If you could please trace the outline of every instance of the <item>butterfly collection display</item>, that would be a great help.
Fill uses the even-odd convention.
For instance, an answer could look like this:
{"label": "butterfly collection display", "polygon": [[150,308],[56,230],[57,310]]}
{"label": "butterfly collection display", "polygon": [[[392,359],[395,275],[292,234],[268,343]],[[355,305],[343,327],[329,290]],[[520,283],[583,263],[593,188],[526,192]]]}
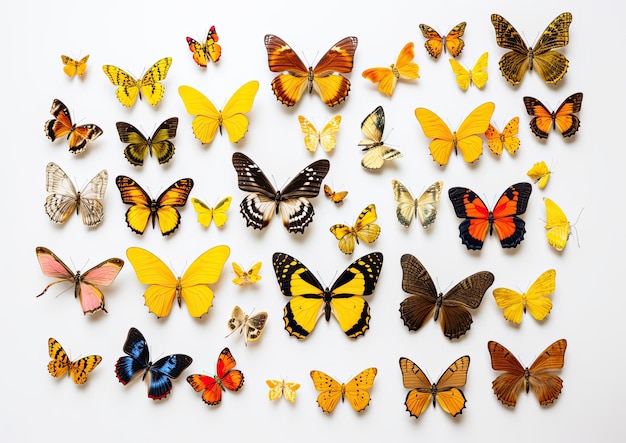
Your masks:
{"label": "butterfly collection display", "polygon": [[437,208],[440,198],[443,186],[443,181],[437,181],[432,184],[421,194],[419,198],[414,198],[407,188],[398,180],[392,179],[392,186],[394,194],[394,198],[397,203],[396,214],[399,223],[406,227],[409,227],[414,217],[419,218],[420,222],[425,229],[434,223],[437,215]]}
{"label": "butterfly collection display", "polygon": [[370,313],[369,303],[362,297],[370,295],[374,292],[383,263],[383,253],[377,252],[368,254],[356,260],[345,269],[330,287],[325,289],[316,277],[303,263],[286,253],[276,252],[273,256],[273,266],[281,292],[290,299],[284,309],[285,328],[289,334],[299,339],[305,339],[314,329],[322,313],[327,322],[333,314],[344,333],[351,338],[356,338],[364,334],[369,329]]}
{"label": "butterfly collection display", "polygon": [[361,161],[361,165],[365,168],[370,170],[379,169],[384,165],[385,161],[390,161],[394,159],[400,158],[404,155],[400,151],[385,145],[382,139],[385,123],[385,115],[382,106],[379,106],[365,118],[361,124],[361,129],[364,137],[358,144],[365,153]]}
{"label": "butterfly collection display", "polygon": [[544,189],[550,179],[551,171],[545,161],[540,161],[534,163],[532,167],[527,171],[527,174],[540,189]]}
{"label": "butterfly collection display", "polygon": [[546,221],[545,225],[547,242],[557,251],[563,251],[571,233],[572,225],[562,209],[552,200],[546,197],[543,197],[546,213]]}
{"label": "butterfly collection display", "polygon": [[489,148],[494,155],[500,156],[504,149],[512,155],[516,153],[521,143],[518,136],[519,128],[519,117],[513,117],[506,125],[502,132],[498,131],[498,129],[490,123],[485,133]]}
{"label": "butterfly collection display", "polygon": [[352,227],[344,224],[336,224],[330,227],[330,231],[339,241],[338,245],[340,250],[345,254],[352,254],[355,247],[355,243],[359,243],[360,240],[366,243],[371,243],[375,242],[379,235],[381,230],[380,226],[374,222],[377,220],[376,208],[374,204],[369,204],[360,214]]}
{"label": "butterfly collection display", "polygon": [[115,92],[118,99],[123,106],[128,107],[132,107],[135,103],[138,97],[144,96],[150,105],[155,106],[161,101],[164,95],[165,88],[160,82],[164,80],[172,63],[172,57],[166,57],[158,61],[147,70],[140,79],[136,79],[130,74],[116,66],[110,65],[103,65],[102,69],[112,84],[118,87]]}
{"label": "butterfly collection display", "polygon": [[260,312],[250,315],[246,314],[239,306],[235,306],[227,323],[228,328],[231,332],[226,336],[228,337],[238,330],[244,337],[244,342],[247,347],[248,341],[257,341],[261,336],[267,320],[268,316],[267,312]]}
{"label": "butterfly collection display", "polygon": [[286,382],[284,379],[280,380],[267,379],[266,383],[269,388],[268,397],[271,401],[276,400],[284,396],[289,402],[294,403],[296,399],[297,395],[296,391],[300,388],[300,384],[295,382]]}
{"label": "butterfly collection display", "polygon": [[454,57],[456,57],[460,55],[464,47],[465,43],[461,38],[464,34],[466,26],[466,22],[461,22],[453,28],[447,34],[443,36],[431,27],[424,24],[420,24],[419,27],[424,38],[426,38],[425,47],[428,52],[433,58],[438,59],[442,52],[447,52]]}
{"label": "butterfly collection display", "polygon": [[537,320],[541,321],[550,313],[552,306],[552,301],[549,297],[554,293],[556,286],[556,270],[550,269],[541,274],[524,294],[508,288],[498,288],[493,290],[493,294],[498,307],[503,310],[503,314],[506,320],[510,321],[517,324],[521,323],[523,314],[527,311]]}
{"label": "butterfly collection display", "polygon": [[448,59],[452,70],[456,77],[456,82],[462,90],[466,91],[472,84],[481,90],[485,86],[488,80],[488,74],[487,70],[488,64],[488,53],[484,52],[476,62],[473,68],[470,69],[466,68],[453,58]]}
{"label": "butterfly collection display", "polygon": [[65,74],[69,77],[73,77],[75,76],[82,77],[85,73],[87,67],[87,63],[89,58],[89,53],[79,60],[76,60],[66,55],[61,55],[61,60],[63,64],[63,70]]}
{"label": "butterfly collection display", "polygon": [[126,355],[119,358],[115,365],[115,372],[119,382],[125,385],[140,375],[143,382],[148,376],[148,397],[154,400],[160,400],[168,396],[173,387],[171,380],[178,378],[187,367],[194,361],[190,356],[183,354],[174,354],[165,356],[153,363],[150,359],[150,353],[147,342],[142,334],[138,329],[130,327],[123,349]]}
{"label": "butterfly collection display", "polygon": [[90,355],[71,362],[66,352],[58,341],[53,338],[49,338],[48,343],[49,356],[51,360],[48,364],[48,371],[50,375],[56,378],[62,377],[66,374],[70,376],[75,384],[83,384],[87,382],[88,374],[96,368],[103,358],[99,355]]}
{"label": "butterfly collection display", "polygon": [[215,26],[211,26],[208,32],[204,43],[196,41],[196,40],[190,37],[186,37],[186,39],[189,49],[192,53],[193,60],[201,67],[206,67],[209,61],[216,63],[220,60],[222,50],[221,46],[217,43],[219,39]]}
{"label": "butterfly collection display", "polygon": [[299,114],[298,119],[300,124],[301,130],[304,135],[304,142],[306,149],[310,152],[315,152],[320,144],[326,152],[332,152],[336,145],[337,139],[336,134],[338,133],[341,120],[341,115],[337,115],[330,119],[323,127],[321,131],[318,131],[316,127],[305,117]]}
{"label": "butterfly collection display", "polygon": [[563,137],[569,137],[573,135],[578,131],[580,124],[580,120],[575,114],[581,111],[583,94],[579,92],[571,95],[563,101],[556,111],[549,111],[544,104],[536,98],[527,96],[523,98],[527,112],[532,118],[529,124],[532,132],[538,137],[542,139],[548,138],[550,129],[558,129],[561,133]]}
{"label": "butterfly collection display", "polygon": [[164,164],[170,161],[174,154],[175,146],[169,139],[175,138],[178,125],[178,117],[171,117],[162,122],[156,129],[151,137],[147,137],[139,131],[136,127],[129,123],[123,122],[117,122],[116,126],[121,143],[128,143],[124,150],[124,157],[134,166],[142,166],[148,154],[152,157],[153,153],[160,164]]}
{"label": "butterfly collection display", "polygon": [[392,95],[397,83],[399,79],[408,80],[413,80],[419,78],[419,66],[413,60],[415,56],[413,42],[409,42],[403,47],[398,56],[395,64],[392,64],[388,67],[382,67],[370,68],[363,71],[362,76],[374,83],[378,83],[378,90],[382,93],[392,97]]}
{"label": "butterfly collection display", "polygon": [[371,398],[369,391],[373,386],[374,381],[377,374],[377,368],[371,367],[362,371],[346,383],[341,383],[329,375],[319,370],[312,370],[310,373],[315,389],[320,392],[317,398],[317,402],[322,411],[328,413],[332,413],[338,403],[347,399],[350,404],[356,412],[361,412],[369,405]]}
{"label": "butterfly collection display", "polygon": [[253,265],[250,269],[244,270],[237,262],[232,262],[232,267],[236,278],[232,279],[232,283],[238,286],[248,286],[253,284],[261,280],[260,270],[263,262],[258,262]]}
{"label": "butterfly collection display", "polygon": [[50,112],[53,118],[46,121],[44,127],[44,131],[47,137],[53,142],[60,137],[66,136],[69,146],[69,151],[74,154],[82,153],[87,148],[87,143],[93,141],[102,135],[103,131],[100,127],[94,124],[89,124],[77,125],[73,123],[68,109],[64,103],[57,99],[54,99]]}
{"label": "butterfly collection display", "polygon": [[208,228],[213,221],[217,227],[221,227],[225,224],[228,218],[227,212],[228,212],[232,198],[231,196],[227,196],[219,201],[214,207],[210,207],[200,199],[196,198],[191,199],[194,208],[197,214],[197,220],[203,227]]}
{"label": "butterfly collection display", "polygon": [[222,399],[222,393],[227,390],[235,392],[240,390],[243,386],[244,382],[244,374],[238,369],[234,369],[236,365],[236,361],[229,349],[226,347],[221,352],[218,358],[216,366],[216,373],[213,377],[205,374],[192,374],[187,377],[187,381],[196,392],[202,392],[201,397],[204,402],[208,405],[214,406],[219,404]]}

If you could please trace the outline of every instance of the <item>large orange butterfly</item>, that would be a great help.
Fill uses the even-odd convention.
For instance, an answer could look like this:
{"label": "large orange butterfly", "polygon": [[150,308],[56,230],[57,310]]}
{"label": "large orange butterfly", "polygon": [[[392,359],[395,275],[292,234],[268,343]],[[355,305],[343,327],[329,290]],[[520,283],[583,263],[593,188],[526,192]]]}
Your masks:
{"label": "large orange butterfly", "polygon": [[529,183],[522,182],[510,186],[503,192],[493,209],[489,210],[485,204],[475,192],[468,188],[456,187],[449,189],[449,197],[453,205],[457,217],[465,219],[459,226],[460,236],[463,244],[470,250],[481,250],[487,234],[492,235],[494,228],[503,248],[514,248],[523,240],[525,232],[525,221],[518,216],[525,213],[532,188]]}
{"label": "large orange butterfly", "polygon": [[302,96],[305,91],[311,93],[314,89],[328,106],[334,106],[345,100],[350,90],[350,81],[341,74],[350,73],[353,67],[353,61],[358,42],[357,38],[353,36],[346,37],[335,44],[327,51],[314,68],[312,67],[307,68],[292,48],[283,40],[275,35],[267,34],[264,39],[267,52],[269,69],[273,72],[281,72],[271,83],[273,91],[279,101],[288,106],[293,106]]}
{"label": "large orange butterfly", "polygon": [[227,390],[234,391],[238,391],[243,386],[244,380],[244,374],[239,370],[234,368],[236,365],[236,361],[228,348],[224,348],[219,355],[216,366],[216,376],[212,376],[201,374],[193,374],[187,377],[187,381],[197,393],[202,391],[202,400],[209,405],[216,405],[220,403],[222,398],[222,392]]}
{"label": "large orange butterfly", "polygon": [[50,140],[53,141],[66,135],[69,143],[69,149],[71,153],[76,154],[80,153],[86,148],[87,142],[93,141],[101,135],[103,131],[100,127],[94,124],[86,124],[77,126],[72,122],[68,108],[59,99],[54,99],[50,112],[54,118],[46,121],[44,128],[45,133]]}
{"label": "large orange butterfly", "polygon": [[492,368],[497,371],[504,371],[504,373],[498,376],[492,383],[493,390],[498,399],[505,405],[515,407],[519,392],[524,388],[527,393],[532,389],[542,407],[551,403],[560,395],[563,385],[563,380],[551,372],[562,368],[564,364],[564,356],[567,344],[566,339],[560,339],[551,344],[540,354],[529,368],[524,368],[513,354],[502,345],[494,341],[488,341],[488,349],[490,353]]}
{"label": "large orange butterfly", "polygon": [[563,137],[569,137],[573,135],[578,131],[580,124],[579,118],[574,114],[580,112],[582,104],[583,93],[579,92],[571,95],[565,99],[555,112],[548,110],[542,102],[533,97],[525,96],[523,99],[528,115],[533,117],[530,122],[531,131],[538,137],[544,139],[548,137],[551,128],[558,129],[562,133]]}
{"label": "large orange butterfly", "polygon": [[461,38],[465,32],[466,22],[462,22],[457,25],[446,35],[442,36],[430,26],[424,24],[420,24],[419,27],[424,37],[426,38],[425,47],[429,54],[436,59],[440,56],[442,52],[447,50],[453,57],[457,57],[462,52],[465,43]]}

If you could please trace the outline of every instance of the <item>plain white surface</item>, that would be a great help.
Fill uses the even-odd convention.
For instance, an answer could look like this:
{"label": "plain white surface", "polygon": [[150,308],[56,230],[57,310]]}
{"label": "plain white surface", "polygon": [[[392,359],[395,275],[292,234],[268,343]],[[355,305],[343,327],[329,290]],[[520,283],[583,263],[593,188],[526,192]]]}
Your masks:
{"label": "plain white surface", "polygon": [[[380,440],[390,435],[425,439],[477,441],[585,440],[616,435],[623,391],[618,364],[622,346],[618,341],[624,303],[618,282],[623,248],[620,195],[615,186],[625,158],[618,137],[624,92],[612,63],[618,55],[613,44],[625,6],[615,1],[610,12],[589,3],[531,1],[503,6],[500,2],[449,2],[403,6],[394,2],[320,2],[300,6],[257,2],[84,2],[16,4],[0,26],[5,48],[5,146],[1,167],[5,185],[3,303],[0,318],[5,340],[4,384],[0,412],[4,441],[88,439],[101,442],[138,435],[147,440],[235,439],[263,441]],[[128,261],[112,287],[104,288],[108,313],[83,317],[78,302],[58,284],[37,300],[35,296],[52,280],[41,274],[33,249],[39,245],[50,248],[74,269],[84,270],[109,257],[125,258],[126,247],[139,245],[157,254],[179,274],[204,250],[216,244],[229,244],[232,252],[215,291],[214,307],[199,322],[175,305],[169,318],[157,320],[144,305],[143,290]],[[540,273],[554,266],[558,274],[552,314],[541,324],[526,314],[519,328],[506,323],[489,290],[475,314],[471,330],[459,340],[449,341],[433,321],[416,333],[409,333],[397,313],[403,294],[399,258],[406,252],[419,257],[443,292],[474,271],[489,270],[495,274],[494,288],[503,286],[525,291]],[[283,330],[282,309],[287,300],[278,288],[270,261],[276,250],[298,257],[328,286],[356,258],[372,251],[383,251],[384,265],[377,289],[371,298],[371,329],[357,341],[346,338],[335,320],[319,322],[309,339],[298,341]],[[238,150],[250,156],[280,188],[313,159],[329,158],[332,166],[325,182],[351,193],[340,207],[321,196],[313,200],[316,216],[304,235],[289,235],[277,218],[262,232],[247,229],[237,207],[244,195],[237,187],[230,156]],[[329,110],[316,95],[306,95],[293,109],[281,105],[272,94],[263,35],[271,32],[286,40],[308,64],[314,64],[331,45],[349,34],[359,37],[349,98],[343,104]],[[555,171],[545,191],[534,187],[526,215],[527,237],[516,250],[503,250],[495,237],[488,238],[481,253],[468,252],[458,237],[458,222],[446,193],[451,186],[469,186],[491,205],[508,185],[527,180],[526,171],[537,160],[545,160]],[[500,129],[515,115],[520,116],[520,152],[496,158],[486,148],[478,163],[469,165],[456,155],[444,169],[432,161],[413,109],[428,106],[455,128],[480,102],[495,101],[493,121]],[[190,203],[183,209],[180,230],[166,239],[150,228],[141,238],[126,228],[123,205],[113,181],[118,174],[130,175],[155,196],[176,179],[189,176],[196,181],[191,195],[212,205],[228,194],[234,197],[225,228],[201,228]],[[496,65],[504,50],[496,46],[490,13],[501,13],[532,44],[555,16],[567,10],[573,13],[569,46],[563,50],[570,61],[569,72],[556,87],[546,85],[535,72],[527,73],[520,87],[510,87]],[[533,395],[521,394],[516,409],[507,409],[493,396],[487,340],[497,340],[528,365],[544,348],[560,337],[568,340],[561,395],[551,407],[540,407]],[[198,143],[176,88],[183,83],[201,90],[220,108],[237,88],[253,78],[261,83],[250,117],[249,133],[237,146],[218,134],[210,146]],[[417,421],[406,412],[398,357],[412,358],[434,381],[458,356],[472,356],[466,387],[467,408],[456,419],[431,406]],[[52,223],[43,210],[45,164],[56,161],[81,187],[104,167],[110,172],[104,223],[91,231],[74,215],[63,226]],[[195,359],[166,400],[153,403],[140,380],[122,387],[112,370],[131,325],[138,328],[147,338],[153,360],[170,353],[186,353]],[[489,80],[485,89],[458,89],[445,54],[436,62],[427,55],[418,25],[424,22],[444,33],[462,20],[468,23],[460,63],[470,67],[485,50],[489,52]],[[129,121],[147,134],[170,115],[180,117],[175,156],[165,168],[149,157],[141,169],[124,160],[114,122]],[[143,100],[126,110],[118,101],[100,66],[111,63],[138,76],[159,58],[173,56],[163,101],[154,109]],[[317,406],[309,371],[317,368],[344,382],[368,366],[379,368],[369,407],[359,415],[345,402],[330,416]],[[554,131],[544,143],[531,134],[521,97],[531,94],[553,108],[577,90],[584,92],[580,132],[567,141]],[[438,178],[445,183],[437,221],[427,232],[415,223],[407,230],[396,221],[391,179],[399,179],[416,195]],[[226,392],[220,407],[207,407],[184,379],[189,373],[214,373],[215,359],[225,345],[231,349],[246,380],[239,393]],[[50,144],[42,130],[54,97],[68,105],[76,122],[100,124],[105,133],[80,156],[69,154],[65,140]],[[360,168],[360,121],[379,104],[386,112],[385,140],[405,155],[373,173]],[[420,80],[399,83],[392,98],[384,96],[360,74],[366,68],[391,64],[406,41],[415,41]],[[85,386],[76,386],[68,379],[54,380],[46,371],[48,337],[57,338],[73,359],[96,352],[104,358]],[[382,234],[373,245],[358,244],[351,257],[342,255],[328,227],[336,223],[351,223],[369,203],[376,203]],[[343,116],[337,148],[330,156],[320,149],[313,156],[304,147],[296,115],[303,114],[319,127],[337,112]],[[543,195],[555,199],[572,221],[584,210],[565,251],[556,254],[545,240]],[[270,316],[261,340],[246,347],[241,336],[226,336],[226,322],[235,304],[247,312],[265,310]],[[215,24],[223,50],[222,60],[203,69],[194,64],[184,38],[202,39]],[[296,403],[267,400],[266,378],[293,380],[301,384]],[[233,260],[247,268],[260,259],[263,279],[254,287],[242,288],[231,285]],[[62,72],[61,53],[77,58],[91,54],[85,79],[69,78]]]}

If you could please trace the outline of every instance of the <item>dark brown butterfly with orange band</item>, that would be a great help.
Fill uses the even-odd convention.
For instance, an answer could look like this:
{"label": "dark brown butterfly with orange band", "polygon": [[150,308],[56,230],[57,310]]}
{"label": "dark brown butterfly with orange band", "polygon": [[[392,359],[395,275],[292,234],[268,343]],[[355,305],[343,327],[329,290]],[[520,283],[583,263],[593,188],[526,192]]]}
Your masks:
{"label": "dark brown butterfly with orange band", "polygon": [[449,197],[456,213],[457,217],[465,219],[459,226],[460,236],[463,244],[470,250],[480,250],[488,233],[492,235],[494,229],[503,248],[514,248],[523,240],[525,232],[525,221],[518,216],[525,213],[532,188],[530,183],[521,182],[510,186],[503,192],[493,209],[491,211],[475,192],[468,188],[456,187],[449,189]]}
{"label": "dark brown butterfly with orange band", "polygon": [[540,101],[533,97],[525,96],[523,99],[528,115],[533,117],[530,122],[531,131],[538,137],[543,139],[547,139],[551,128],[557,129],[562,133],[563,137],[569,137],[573,135],[578,131],[580,124],[579,118],[574,114],[580,112],[582,105],[583,93],[579,92],[571,95],[563,101],[556,111],[551,111]]}
{"label": "dark brown butterfly with orange band", "polygon": [[56,139],[67,135],[70,153],[77,154],[83,152],[88,142],[93,141],[101,135],[103,131],[99,126],[92,124],[77,125],[72,122],[68,108],[59,99],[54,99],[50,112],[54,118],[46,121],[44,128],[45,133],[51,141],[55,141]]}
{"label": "dark brown butterfly with orange band", "polygon": [[271,83],[273,91],[279,101],[288,106],[292,106],[299,101],[305,91],[310,93],[315,90],[327,106],[334,106],[345,100],[350,90],[350,81],[342,75],[352,71],[354,55],[357,48],[358,40],[355,36],[346,37],[338,42],[329,49],[315,66],[307,68],[293,49],[283,40],[276,35],[268,34],[264,40],[268,56],[269,69],[273,72],[281,72]]}

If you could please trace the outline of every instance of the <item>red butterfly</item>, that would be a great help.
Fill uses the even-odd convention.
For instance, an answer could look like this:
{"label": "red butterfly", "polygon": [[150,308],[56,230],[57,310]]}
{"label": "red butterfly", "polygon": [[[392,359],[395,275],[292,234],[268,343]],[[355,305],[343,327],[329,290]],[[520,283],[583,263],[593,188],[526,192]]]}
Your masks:
{"label": "red butterfly", "polygon": [[477,194],[468,188],[456,187],[449,189],[449,196],[457,216],[466,219],[459,225],[460,237],[464,245],[470,250],[481,250],[488,231],[491,236],[494,228],[503,248],[514,248],[523,240],[525,232],[525,222],[517,216],[523,214],[526,210],[532,187],[529,183],[522,182],[513,185],[506,189],[498,200],[493,210],[489,210]]}
{"label": "red butterfly", "polygon": [[222,392],[228,389],[232,391],[237,391],[243,386],[244,380],[244,375],[240,370],[232,369],[236,366],[236,362],[228,348],[224,348],[219,355],[216,367],[216,375],[212,377],[208,375],[197,374],[193,374],[187,377],[187,382],[198,392],[203,391],[202,396],[203,401],[209,405],[216,405],[221,402]]}

